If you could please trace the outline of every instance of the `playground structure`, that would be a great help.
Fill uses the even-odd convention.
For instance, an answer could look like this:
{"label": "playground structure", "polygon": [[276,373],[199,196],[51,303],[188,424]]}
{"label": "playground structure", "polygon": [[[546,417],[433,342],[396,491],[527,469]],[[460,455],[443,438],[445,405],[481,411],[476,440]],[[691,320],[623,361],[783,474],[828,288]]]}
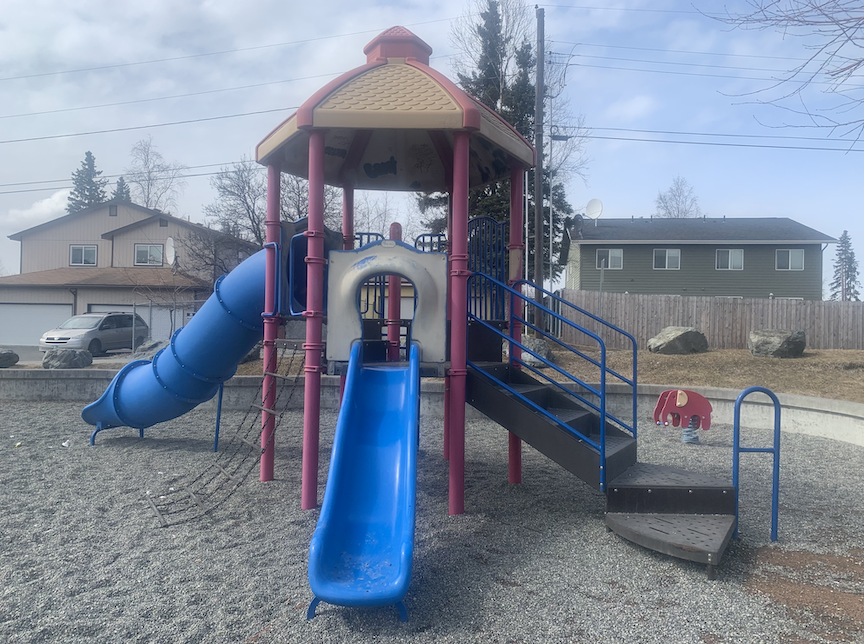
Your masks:
{"label": "playground structure", "polygon": [[[368,62],[325,85],[257,145],[256,159],[268,169],[266,248],[222,280],[204,307],[153,362],[134,362],[119,373],[104,395],[81,414],[98,429],[124,425],[141,429],[177,416],[213,396],[249,349],[263,336],[260,480],[274,478],[278,339],[280,323],[298,314],[305,318],[301,508],[317,508],[321,375],[328,364],[343,375],[344,392],[321,515],[310,548],[309,582],[315,596],[306,615],[312,618],[319,601],[348,606],[397,605],[404,620],[407,616],[402,600],[410,582],[413,547],[420,375],[445,375],[444,456],[449,465],[449,514],[465,512],[465,409],[469,403],[509,431],[508,481],[521,483],[523,440],[607,496],[607,527],[629,540],[671,555],[707,564],[710,577],[737,525],[735,489],[725,481],[679,469],[636,463],[636,347],[632,335],[522,279],[524,173],[534,165],[534,149],[504,120],[429,66],[430,47],[408,30],[397,26],[377,36],[364,49]],[[415,247],[384,239],[355,249],[354,190],[444,191],[451,195],[446,240],[418,240]],[[401,277],[413,283],[416,304],[402,355],[395,332],[402,324],[393,305],[373,336],[361,317],[360,296],[380,276],[390,276],[390,305],[398,296]],[[468,189],[499,181],[510,181],[510,224],[468,218]],[[284,172],[309,179],[309,213],[306,228],[297,234],[279,219],[280,176]],[[579,379],[532,352],[522,341],[523,328],[585,360],[596,368],[596,379]],[[343,194],[342,250],[324,227],[324,184],[341,187]],[[620,374],[606,367],[605,334],[621,334],[632,343],[632,374]],[[629,418],[613,415],[606,407],[607,379],[630,386],[633,408]],[[601,350],[599,360],[561,341],[553,330],[567,327]],[[387,342],[386,360],[371,364],[372,345]],[[527,364],[525,352],[545,362],[545,370]],[[502,359],[502,342],[509,345],[509,359]]]}

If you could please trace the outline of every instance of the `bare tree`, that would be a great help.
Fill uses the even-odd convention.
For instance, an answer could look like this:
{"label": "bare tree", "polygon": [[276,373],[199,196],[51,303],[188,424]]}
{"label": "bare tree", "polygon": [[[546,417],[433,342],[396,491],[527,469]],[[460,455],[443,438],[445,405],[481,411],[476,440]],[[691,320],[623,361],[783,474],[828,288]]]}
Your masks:
{"label": "bare tree", "polygon": [[[300,177],[288,174],[283,174],[281,180],[281,200],[280,207],[282,220],[289,221],[295,221],[308,216],[308,181]],[[325,184],[324,193],[324,225],[333,230],[341,230],[342,194],[340,189]]]}
{"label": "bare tree", "polygon": [[221,168],[220,172],[210,179],[211,186],[216,190],[217,196],[214,202],[204,207],[205,216],[212,221],[221,232],[253,242],[262,247],[266,240],[266,175],[258,166],[244,158],[233,166]]}
{"label": "bare tree", "polygon": [[193,275],[207,282],[212,286],[219,277],[230,272],[241,262],[256,252],[260,247],[236,237],[202,226],[196,226],[178,237],[174,269]]}
{"label": "bare tree", "polygon": [[655,202],[657,216],[665,218],[690,218],[702,216],[702,212],[693,187],[683,178],[677,175],[673,180],[672,186],[666,192],[659,192]]}
{"label": "bare tree", "polygon": [[[716,19],[741,29],[775,30],[784,37],[791,36],[800,37],[808,54],[801,64],[789,70],[781,80],[756,93],[768,96],[773,91],[776,95],[759,101],[777,106],[794,114],[806,117],[806,126],[825,127],[844,135],[854,134],[858,138],[864,129],[864,117],[860,111],[864,104],[864,90],[858,80],[864,65],[864,5],[858,0],[748,0],[750,11],[743,13],[729,13],[724,16],[711,15]],[[827,109],[810,109],[804,92],[815,84],[823,85],[822,91],[837,99],[836,103]]]}
{"label": "bare tree", "polygon": [[[233,166],[222,168],[218,174],[211,178],[211,185],[217,192],[216,200],[204,208],[206,217],[222,232],[261,245],[266,242],[266,206],[267,184],[265,169],[248,159],[244,158]],[[281,181],[280,219],[284,221],[296,221],[308,215],[308,180],[283,173]],[[341,230],[341,191],[331,186],[325,186],[325,225],[334,230]]]}
{"label": "bare tree", "polygon": [[178,199],[185,188],[186,183],[183,177],[188,168],[182,164],[166,161],[153,145],[152,136],[148,137],[137,142],[131,150],[131,164],[126,170],[126,181],[129,185],[133,197],[138,204],[148,208],[166,211],[176,210]]}

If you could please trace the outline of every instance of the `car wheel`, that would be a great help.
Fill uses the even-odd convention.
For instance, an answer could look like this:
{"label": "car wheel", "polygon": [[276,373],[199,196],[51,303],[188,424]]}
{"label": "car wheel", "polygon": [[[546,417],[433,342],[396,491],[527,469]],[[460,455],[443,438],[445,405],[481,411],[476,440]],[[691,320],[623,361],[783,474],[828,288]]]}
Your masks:
{"label": "car wheel", "polygon": [[102,353],[102,346],[100,340],[94,340],[89,344],[88,349],[92,356],[96,356]]}

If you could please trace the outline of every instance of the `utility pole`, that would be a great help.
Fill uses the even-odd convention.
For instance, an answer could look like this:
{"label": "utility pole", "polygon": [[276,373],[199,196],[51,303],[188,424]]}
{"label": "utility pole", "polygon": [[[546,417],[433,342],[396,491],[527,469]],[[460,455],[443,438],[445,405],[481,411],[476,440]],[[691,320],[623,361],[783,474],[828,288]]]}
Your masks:
{"label": "utility pole", "polygon": [[[535,110],[534,129],[535,147],[537,158],[534,180],[534,281],[539,287],[543,288],[543,262],[544,246],[543,221],[544,217],[543,198],[544,103],[545,91],[545,44],[544,9],[536,6],[537,32],[537,61],[535,91]],[[538,309],[538,314],[535,318],[535,324],[542,329],[543,316]],[[535,288],[535,301],[542,304],[542,294]]]}

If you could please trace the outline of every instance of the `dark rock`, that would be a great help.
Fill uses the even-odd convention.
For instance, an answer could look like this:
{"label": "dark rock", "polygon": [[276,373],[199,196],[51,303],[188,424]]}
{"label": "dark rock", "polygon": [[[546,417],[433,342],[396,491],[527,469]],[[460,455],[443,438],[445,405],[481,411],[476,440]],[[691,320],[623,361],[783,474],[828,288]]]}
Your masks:
{"label": "dark rock", "polygon": [[681,327],[671,326],[665,328],[658,334],[648,341],[648,348],[650,352],[671,355],[682,355],[696,353],[703,353],[708,351],[708,343],[704,334],[691,327]]}
{"label": "dark rock", "polygon": [[135,360],[152,360],[157,353],[170,345],[170,341],[166,340],[153,341],[151,340],[140,345],[132,355],[131,358]]}
{"label": "dark rock", "polygon": [[42,361],[42,367],[45,369],[73,369],[84,368],[91,365],[93,361],[91,353],[87,350],[69,349],[51,349],[44,354]]}
{"label": "dark rock", "polygon": [[250,351],[245,357],[240,360],[239,364],[243,364],[255,361],[262,357],[263,341],[259,341]]}
{"label": "dark rock", "polygon": [[12,366],[18,363],[19,359],[19,355],[10,349],[0,349],[0,368],[7,368]]}
{"label": "dark rock", "polygon": [[752,355],[759,357],[794,358],[802,356],[806,345],[806,336],[804,331],[776,330],[755,330],[750,332],[748,340],[748,348]]}
{"label": "dark rock", "polygon": [[[523,336],[521,340],[522,344],[529,349],[549,362],[554,362],[552,352],[546,340],[529,336]],[[538,367],[545,367],[549,364],[540,360],[530,353],[522,350],[522,361],[531,366]],[[509,359],[509,341],[503,341],[503,348],[505,359]]]}

